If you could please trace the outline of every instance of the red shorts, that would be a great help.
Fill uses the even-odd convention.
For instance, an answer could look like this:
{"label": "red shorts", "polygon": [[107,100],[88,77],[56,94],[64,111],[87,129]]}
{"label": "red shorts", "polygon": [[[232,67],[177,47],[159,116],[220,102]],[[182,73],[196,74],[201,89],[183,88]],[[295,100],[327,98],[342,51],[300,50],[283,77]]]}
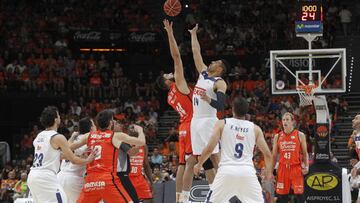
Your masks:
{"label": "red shorts", "polygon": [[77,203],[98,203],[102,199],[107,203],[123,203],[132,202],[131,198],[126,191],[121,183],[119,178],[115,175],[104,178],[104,175],[97,174],[88,175],[85,179],[85,182],[79,198],[78,197]]}
{"label": "red shorts", "polygon": [[153,198],[152,191],[151,187],[148,182],[143,175],[138,175],[140,176],[129,176],[129,178],[135,189],[139,200],[151,199]]}
{"label": "red shorts", "polygon": [[184,122],[179,125],[179,164],[185,164],[186,159],[185,157],[186,155],[190,155],[192,154],[191,137],[190,130],[190,126],[191,122]]}
{"label": "red shorts", "polygon": [[301,165],[295,165],[289,166],[281,164],[279,164],[279,167],[277,173],[276,193],[281,195],[285,195],[290,193],[290,186],[293,190],[295,195],[296,194],[303,194],[304,192],[304,179],[303,177]]}

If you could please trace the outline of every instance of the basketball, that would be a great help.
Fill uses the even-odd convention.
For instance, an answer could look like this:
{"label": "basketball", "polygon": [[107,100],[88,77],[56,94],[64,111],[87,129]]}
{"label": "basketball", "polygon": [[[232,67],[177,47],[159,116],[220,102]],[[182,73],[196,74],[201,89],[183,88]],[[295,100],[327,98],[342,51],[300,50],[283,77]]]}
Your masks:
{"label": "basketball", "polygon": [[165,13],[169,16],[173,16],[172,17],[176,16],[180,13],[182,8],[179,0],[167,0],[164,4],[163,8]]}

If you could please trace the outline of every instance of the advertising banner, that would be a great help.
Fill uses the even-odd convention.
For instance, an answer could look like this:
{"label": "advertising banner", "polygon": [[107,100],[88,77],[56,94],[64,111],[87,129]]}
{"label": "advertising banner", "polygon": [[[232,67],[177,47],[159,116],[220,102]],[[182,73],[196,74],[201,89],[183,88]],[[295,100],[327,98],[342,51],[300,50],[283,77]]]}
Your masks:
{"label": "advertising banner", "polygon": [[329,124],[327,123],[318,123],[316,124],[315,137],[315,158],[314,156],[315,162],[319,162],[323,163],[331,161],[330,160],[330,141]]}
{"label": "advertising banner", "polygon": [[323,203],[321,202],[342,203],[342,178],[341,169],[333,163],[327,162],[329,163],[315,163],[311,165],[309,173],[306,176],[304,181],[306,202],[309,203]]}

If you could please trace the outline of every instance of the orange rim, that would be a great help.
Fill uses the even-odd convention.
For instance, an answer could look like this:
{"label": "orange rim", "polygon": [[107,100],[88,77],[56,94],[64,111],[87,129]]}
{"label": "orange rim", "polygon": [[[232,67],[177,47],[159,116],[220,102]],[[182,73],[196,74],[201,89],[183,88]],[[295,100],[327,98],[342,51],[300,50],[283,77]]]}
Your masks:
{"label": "orange rim", "polygon": [[314,85],[298,85],[297,88],[297,90],[302,90],[307,94],[311,94],[313,90],[314,89],[318,86]]}

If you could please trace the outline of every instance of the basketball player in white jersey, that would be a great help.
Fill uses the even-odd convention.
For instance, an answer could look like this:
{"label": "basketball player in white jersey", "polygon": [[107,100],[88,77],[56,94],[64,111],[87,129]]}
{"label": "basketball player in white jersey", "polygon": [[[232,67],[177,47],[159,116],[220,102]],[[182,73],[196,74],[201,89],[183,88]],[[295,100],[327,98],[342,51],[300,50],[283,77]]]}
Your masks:
{"label": "basketball player in white jersey", "polygon": [[[226,83],[220,76],[226,72],[226,61],[222,60],[212,61],[208,68],[204,63],[201,54],[200,46],[197,37],[198,24],[193,29],[188,31],[191,33],[191,40],[193,56],[196,68],[199,73],[199,77],[194,89],[193,98],[193,117],[191,123],[191,136],[193,152],[194,155],[200,155],[210,139],[214,125],[217,121],[217,111],[223,111],[225,106],[225,95],[227,87]],[[212,153],[213,155],[209,158],[212,160],[214,168],[217,168],[219,159],[218,157],[219,147],[217,146]],[[208,180],[211,185],[212,180]]]}
{"label": "basketball player in white jersey", "polygon": [[[67,160],[63,160],[61,164],[61,170],[57,176],[59,181],[61,185],[64,189],[65,194],[67,195],[68,203],[75,203],[79,197],[82,188],[84,183],[84,176],[86,172],[86,166],[77,165],[72,163]],[[96,127],[92,119],[85,117],[79,121],[79,132],[74,133],[69,140],[69,144],[71,144],[75,141],[79,140],[91,131],[96,131]],[[74,151],[75,155],[82,157],[88,152],[86,144],[80,148]]]}
{"label": "basketball player in white jersey", "polygon": [[205,160],[209,157],[220,140],[221,144],[221,158],[216,176],[208,194],[206,202],[219,203],[227,202],[235,196],[244,203],[259,203],[264,202],[262,193],[262,189],[258,180],[253,163],[253,158],[254,146],[256,145],[264,155],[265,161],[265,180],[270,180],[272,176],[271,166],[272,156],[264,137],[263,133],[260,127],[249,121],[245,120],[245,116],[248,110],[248,102],[242,98],[234,98],[232,109],[234,117],[221,120],[217,122],[212,136],[209,142],[198,159],[198,163],[194,166],[194,173],[198,174]]}
{"label": "basketball player in white jersey", "polygon": [[50,106],[45,108],[41,114],[40,121],[46,129],[38,134],[33,143],[35,150],[33,163],[28,178],[28,185],[34,201],[36,203],[56,203],[58,202],[67,203],[67,198],[61,185],[60,185],[56,175],[59,171],[60,167],[60,157],[61,153],[66,159],[75,164],[84,165],[94,160],[94,155],[96,152],[94,151],[85,159],[77,157],[70,149],[67,141],[64,135],[59,134],[57,131],[61,121],[58,112],[58,108]]}

